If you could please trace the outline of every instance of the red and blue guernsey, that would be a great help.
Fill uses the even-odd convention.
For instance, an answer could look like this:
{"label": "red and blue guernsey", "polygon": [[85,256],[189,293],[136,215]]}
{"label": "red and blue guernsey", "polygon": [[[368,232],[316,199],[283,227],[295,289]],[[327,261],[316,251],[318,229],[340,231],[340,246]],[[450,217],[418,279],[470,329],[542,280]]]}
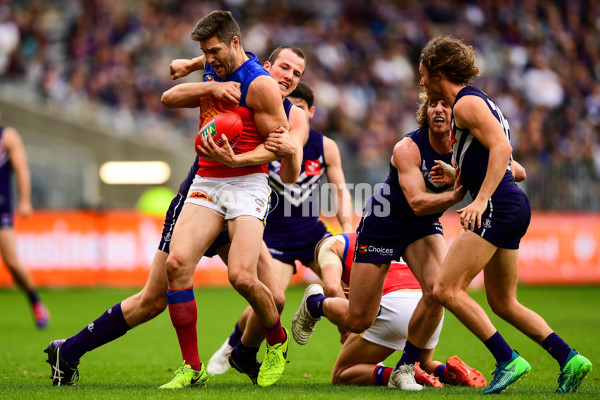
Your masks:
{"label": "red and blue guernsey", "polygon": [[4,146],[3,139],[4,127],[0,125],[0,226],[13,226],[13,205],[11,180],[13,171],[9,156]]}
{"label": "red and blue guernsey", "polygon": [[264,233],[264,239],[273,257],[287,264],[294,265],[294,260],[299,260],[306,265],[314,258],[314,249],[319,240],[329,235],[326,226],[319,220],[320,202],[320,181],[326,170],[326,163],[323,146],[323,135],[316,131],[310,130],[307,141],[303,148],[303,157],[300,174],[296,183],[292,185],[283,184],[279,174],[282,162],[276,161],[269,163],[269,174],[271,189],[270,209]]}
{"label": "red and blue guernsey", "polygon": [[[386,264],[401,257],[406,247],[413,242],[421,238],[434,234],[444,234],[438,219],[444,211],[428,215],[418,216],[414,213],[403,192],[398,179],[398,170],[390,163],[389,174],[384,184],[368,201],[364,209],[361,221],[357,229],[358,237],[354,261],[378,264]],[[429,131],[428,126],[406,134],[418,147],[421,157],[421,173],[428,192],[439,193],[452,189],[451,185],[433,182],[429,172],[436,165],[434,160],[442,160],[447,163],[451,163],[451,153],[440,154],[435,151],[429,141]]]}
{"label": "red and blue guernsey", "polygon": [[[250,84],[258,77],[263,75],[270,76],[253,53],[247,52],[248,60],[246,61],[224,80],[217,76],[210,64],[206,63],[203,77],[203,81],[232,81],[241,83],[241,97],[239,106],[234,106],[224,101],[220,101],[212,96],[203,96],[200,101],[200,117],[199,126],[202,127],[210,119],[219,114],[226,112],[235,112],[243,119],[243,132],[233,150],[235,154],[247,152],[252,150],[265,141],[266,137],[259,132],[254,122],[254,111],[246,104],[246,97]],[[229,177],[247,175],[255,173],[268,173],[267,164],[244,166],[236,169],[215,161],[200,158],[199,163],[198,175],[205,177]]]}
{"label": "red and blue guernsey", "polygon": [[[526,232],[531,218],[531,209],[527,197],[514,181],[509,161],[501,181],[488,201],[487,207],[481,218],[482,224],[481,228],[475,227],[474,232],[499,248],[518,249],[520,241]],[[489,150],[478,141],[468,129],[461,129],[457,127],[452,112],[451,125],[451,137],[452,149],[461,171],[462,183],[469,192],[473,199],[476,198],[486,175],[489,157]],[[508,123],[501,111],[488,95],[479,89],[467,85],[459,91],[455,99],[455,103],[464,96],[476,96],[482,98],[503,129],[505,134],[504,140],[510,141],[510,132]]]}

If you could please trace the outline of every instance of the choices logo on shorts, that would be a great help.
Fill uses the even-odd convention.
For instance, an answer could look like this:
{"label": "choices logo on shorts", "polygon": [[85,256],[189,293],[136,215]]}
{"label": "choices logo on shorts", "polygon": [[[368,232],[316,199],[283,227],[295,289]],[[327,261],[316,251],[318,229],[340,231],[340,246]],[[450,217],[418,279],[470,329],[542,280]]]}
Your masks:
{"label": "choices logo on shorts", "polygon": [[359,245],[359,253],[375,253],[384,256],[389,256],[393,255],[394,252],[393,248],[377,247],[378,246],[368,245]]}

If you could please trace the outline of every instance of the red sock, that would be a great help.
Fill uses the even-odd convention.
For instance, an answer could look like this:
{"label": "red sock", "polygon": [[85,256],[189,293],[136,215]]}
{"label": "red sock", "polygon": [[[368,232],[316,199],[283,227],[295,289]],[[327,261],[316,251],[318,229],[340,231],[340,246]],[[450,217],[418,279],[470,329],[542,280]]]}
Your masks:
{"label": "red sock", "polygon": [[373,373],[373,380],[375,384],[375,385],[382,386],[387,386],[390,379],[391,374],[394,368],[382,366],[376,366]]}
{"label": "red sock", "polygon": [[280,322],[280,316],[277,321],[273,326],[269,328],[265,327],[266,340],[269,345],[272,346],[278,343],[284,343],[287,338],[286,334]]}
{"label": "red sock", "polygon": [[189,365],[195,370],[201,370],[201,363],[199,357],[197,342],[197,331],[196,327],[197,319],[197,307],[192,288],[181,290],[167,290],[169,312],[172,323],[176,331],[184,362]]}

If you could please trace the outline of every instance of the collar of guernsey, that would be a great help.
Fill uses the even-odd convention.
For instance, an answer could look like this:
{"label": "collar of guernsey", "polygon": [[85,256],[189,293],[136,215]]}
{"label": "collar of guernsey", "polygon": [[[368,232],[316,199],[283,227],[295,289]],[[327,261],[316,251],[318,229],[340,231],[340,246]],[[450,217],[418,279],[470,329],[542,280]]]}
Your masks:
{"label": "collar of guernsey", "polygon": [[[203,81],[214,81],[223,82],[232,81],[240,83],[241,95],[240,105],[236,107],[226,102],[220,101],[210,96],[201,99],[200,112],[200,127],[206,121],[218,114],[225,112],[234,112],[241,116],[243,123],[243,132],[234,149],[234,153],[238,154],[250,151],[265,141],[266,137],[259,132],[254,122],[253,111],[246,103],[246,97],[250,84],[258,77],[264,75],[271,77],[258,60],[255,54],[247,52],[248,59],[232,73],[224,79],[217,76],[210,64],[206,62]],[[236,168],[232,168],[221,163],[200,158],[199,163],[198,175],[205,177],[229,177],[242,176],[257,173],[268,173],[267,164],[245,166]]]}

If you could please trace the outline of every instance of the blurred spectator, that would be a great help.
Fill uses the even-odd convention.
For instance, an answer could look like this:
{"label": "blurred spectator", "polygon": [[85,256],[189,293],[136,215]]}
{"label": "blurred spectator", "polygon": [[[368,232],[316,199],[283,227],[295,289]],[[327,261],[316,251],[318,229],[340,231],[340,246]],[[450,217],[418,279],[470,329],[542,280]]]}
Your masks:
{"label": "blurred spectator", "polygon": [[[419,87],[417,67],[420,50],[433,35],[451,34],[472,44],[477,51],[478,63],[484,72],[477,85],[498,100],[510,123],[516,159],[523,160],[525,167],[545,171],[548,164],[567,166],[591,173],[590,178],[598,187],[600,142],[600,2],[589,0],[506,0],[499,2],[480,0],[365,1],[361,0],[224,0],[220,1],[166,0],[121,1],[95,0],[0,0],[0,75],[9,76],[11,82],[21,82],[45,98],[49,108],[69,110],[81,116],[107,124],[121,134],[145,135],[148,141],[165,142],[177,135],[192,139],[198,129],[195,114],[164,109],[159,102],[160,93],[172,86],[167,70],[171,59],[197,55],[201,51],[188,35],[199,16],[217,8],[230,9],[242,26],[244,46],[266,60],[266,50],[284,44],[299,46],[307,53],[309,69],[303,79],[315,89],[319,112],[312,121],[316,130],[331,134],[360,161],[350,174],[349,181],[374,183],[384,179],[392,146],[400,136],[416,127],[414,115]],[[549,207],[549,201],[529,191],[533,208]],[[585,169],[580,163],[583,153],[592,167]],[[20,34],[20,47],[10,55],[19,39],[15,32],[15,23]],[[524,183],[534,189],[533,178]]]}

